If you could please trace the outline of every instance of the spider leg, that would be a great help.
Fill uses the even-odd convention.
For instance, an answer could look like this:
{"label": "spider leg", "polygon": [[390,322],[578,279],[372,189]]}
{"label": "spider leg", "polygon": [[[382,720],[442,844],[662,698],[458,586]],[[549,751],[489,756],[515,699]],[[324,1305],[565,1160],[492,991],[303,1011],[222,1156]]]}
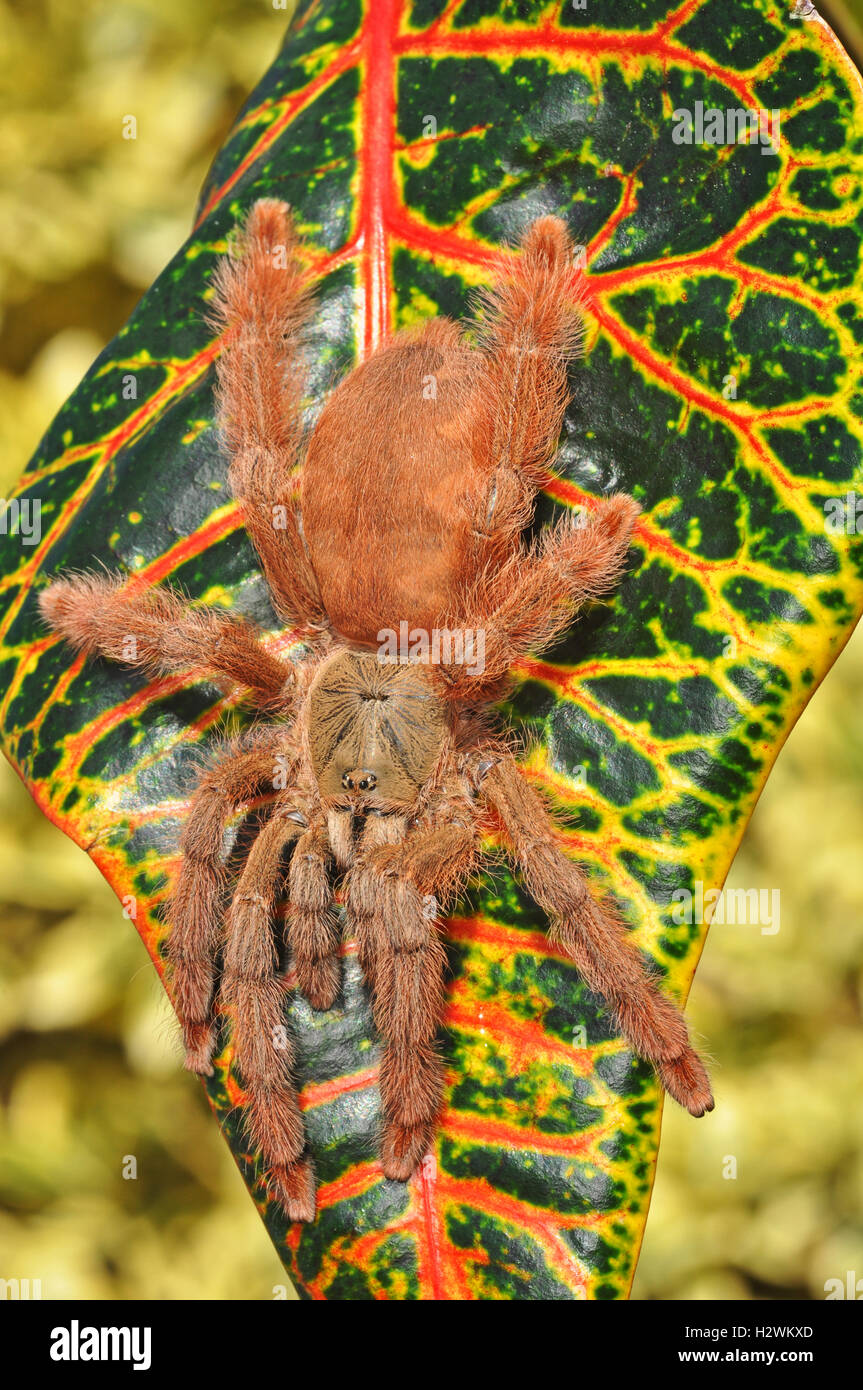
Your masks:
{"label": "spider leg", "polygon": [[88,656],[97,655],[134,667],[155,677],[185,673],[201,678],[221,679],[246,689],[253,702],[261,709],[284,708],[295,677],[291,666],[270,655],[260,643],[256,629],[249,623],[209,607],[193,607],[166,586],[143,590],[133,582],[127,585],[122,577],[89,574],[56,580],[38,596],[42,617],[69,642]]}
{"label": "spider leg", "polygon": [[[530,224],[522,238],[520,255],[500,270],[494,284],[478,297],[483,316],[476,322],[478,345],[486,357],[483,405],[476,422],[475,449],[484,456],[488,467],[516,473],[532,491],[542,485],[548,464],[556,448],[568,399],[567,364],[579,354],[583,332],[573,260],[573,245],[565,223],[557,217],[543,217]],[[495,524],[504,525],[504,516],[500,513]]]}
{"label": "spider leg", "polygon": [[581,319],[571,240],[564,221],[550,216],[532,223],[522,240],[522,252],[480,299],[485,312],[478,325],[480,350],[483,356],[483,384],[472,436],[474,456],[484,482],[473,501],[472,541],[454,611],[441,617],[441,624],[483,634],[480,665],[450,662],[442,673],[449,698],[490,695],[518,657],[544,648],[570,625],[581,603],[610,589],[620,578],[638,505],[625,494],[604,498],[587,518],[561,522],[530,547],[520,537],[532,517],[536,491],[546,480],[560,434],[568,401],[567,364],[580,352]]}
{"label": "spider leg", "polygon": [[392,815],[368,816],[357,853],[354,856],[354,866],[346,879],[345,898],[350,928],[356,940],[358,959],[364,978],[373,991],[377,981],[379,965],[384,953],[385,932],[381,931],[381,916],[375,896],[378,879],[373,870],[364,868],[362,861],[372,851],[386,845],[400,845],[406,832],[407,820],[404,816]]}
{"label": "spider leg", "polygon": [[331,1008],[338,994],[341,980],[340,949],[340,925],[333,908],[333,896],[329,870],[331,854],[325,823],[322,817],[320,822],[309,827],[300,838],[292,855],[289,878],[289,903],[287,931],[300,991],[316,1009],[324,1010]]}
{"label": "spider leg", "polygon": [[443,1067],[436,1043],[445,1003],[444,972],[447,958],[436,927],[438,909],[474,864],[473,831],[456,825],[412,832],[402,841],[403,817],[379,817],[386,827],[371,821],[348,879],[347,904],[359,940],[365,942],[360,958],[372,984],[374,1019],[385,1043],[379,1076],[384,1125],[380,1158],[386,1177],[406,1182],[431,1145],[443,1094]]}
{"label": "spider leg", "polygon": [[234,1057],[247,1094],[242,1117],[252,1145],[262,1154],[266,1184],[292,1221],[313,1221],[315,1214],[314,1175],[310,1159],[302,1157],[305,1146],[304,1128],[291,1073],[294,1055],[283,1015],[284,996],[278,977],[278,960],[273,929],[277,897],[283,876],[282,857],[286,846],[302,834],[302,827],[278,811],[259,834],[250,851],[227,916],[225,960],[221,996],[234,1010],[233,1033]]}
{"label": "spider leg", "polygon": [[254,799],[266,785],[272,786],[274,759],[283,738],[283,730],[267,729],[265,738],[239,740],[206,772],[197,789],[180,840],[182,858],[170,906],[171,931],[167,943],[176,1008],[183,1029],[186,1067],[193,1072],[212,1075],[214,959],[220,936],[227,870],[222,861],[223,836],[228,822],[241,806]]}
{"label": "spider leg", "polygon": [[699,1117],[714,1107],[707,1071],[690,1042],[682,1012],[660,990],[628,938],[623,923],[608,901],[596,901],[583,874],[557,846],[553,824],[539,796],[523,777],[514,759],[506,754],[491,766],[480,785],[480,794],[498,814],[507,833],[529,892],[550,917],[551,935],[561,943],[574,960],[588,987],[608,1002],[623,1033],[638,1054],[654,1062],[663,1087],[692,1114]]}
{"label": "spider leg", "polygon": [[464,598],[486,612],[494,606],[494,595],[485,596],[485,588],[508,559],[522,549],[520,537],[533,515],[536,492],[543,484],[559,440],[568,399],[567,366],[580,352],[582,326],[571,239],[563,220],[550,216],[534,222],[523,235],[521,254],[500,267],[492,285],[478,296],[477,308],[482,312],[474,325],[483,372],[472,421],[471,440],[475,464],[482,480],[470,503],[473,515],[471,552],[464,569]]}
{"label": "spider leg", "polygon": [[216,271],[212,321],[227,332],[218,367],[218,417],[232,456],[229,485],[242,510],[245,526],[260,558],[277,611],[286,623],[312,635],[329,627],[317,581],[303,541],[297,501],[298,477],[294,470],[302,451],[302,422],[300,408],[304,380],[297,339],[311,308],[311,297],[303,277],[298,241],[287,204],[266,198],[254,203],[243,229],[239,257],[222,257]]}
{"label": "spider leg", "polygon": [[[582,604],[615,586],[621,577],[634,523],[641,508],[627,494],[617,494],[602,500],[586,519],[564,520],[548,531],[533,548],[522,546],[492,575],[487,576],[483,590],[475,596],[476,606],[464,620],[466,628],[483,635],[482,669],[477,673],[482,684],[492,684],[502,678],[519,656],[543,650],[569,627]],[[451,666],[447,676],[450,695],[469,695],[479,680],[465,663]]]}

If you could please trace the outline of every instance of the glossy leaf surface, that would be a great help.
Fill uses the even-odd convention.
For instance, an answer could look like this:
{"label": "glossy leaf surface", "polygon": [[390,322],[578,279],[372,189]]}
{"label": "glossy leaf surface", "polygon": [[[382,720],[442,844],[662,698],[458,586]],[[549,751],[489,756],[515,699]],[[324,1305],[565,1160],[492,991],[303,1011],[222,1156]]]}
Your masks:
{"label": "glossy leaf surface", "polygon": [[[214,342],[204,320],[209,277],[238,217],[261,195],[292,203],[320,292],[310,343],[310,417],[335,379],[396,327],[439,312],[459,316],[497,248],[541,212],[563,214],[583,248],[588,298],[587,360],[576,368],[557,480],[550,480],[541,518],[620,487],[644,506],[627,579],[611,603],[595,606],[546,660],[525,663],[510,717],[540,738],[529,769],[570,818],[562,843],[620,895],[637,936],[679,998],[685,998],[707,927],[681,920],[672,894],[719,888],[771,765],[788,731],[849,635],[862,603],[856,492],[861,476],[860,259],[863,150],[859,78],[826,25],[764,0],[616,0],[584,6],[527,0],[319,0],[301,11],[278,58],[248,102],[205,184],[196,229],[58,415],[23,477],[17,503],[41,504],[41,539],[25,545],[9,510],[2,542],[2,736],[6,752],[47,814],[89,852],[125,903],[161,971],[166,930],[162,912],[203,744],[247,717],[207,686],[172,680],[152,684],[105,662],[84,663],[40,628],[34,591],[58,570],[105,563],[254,615],[289,654],[225,483],[227,461],[212,424]],[[289,1229],[263,1198],[254,1157],[244,1149],[228,1031],[208,1095],[301,1293],[324,1299],[614,1299],[628,1292],[646,1215],[658,1143],[661,1097],[651,1069],[626,1049],[569,962],[547,946],[541,915],[505,871],[491,870],[448,925],[452,974],[443,1040],[450,1084],[436,1152],[408,1186],[383,1180],[377,1161],[377,1044],[352,947],[345,948],[345,998],[327,1015],[286,994],[286,1010],[299,1044],[301,1097],[320,1184],[317,1224]],[[728,136],[728,112],[765,111],[756,143],[697,143],[697,135]]]}

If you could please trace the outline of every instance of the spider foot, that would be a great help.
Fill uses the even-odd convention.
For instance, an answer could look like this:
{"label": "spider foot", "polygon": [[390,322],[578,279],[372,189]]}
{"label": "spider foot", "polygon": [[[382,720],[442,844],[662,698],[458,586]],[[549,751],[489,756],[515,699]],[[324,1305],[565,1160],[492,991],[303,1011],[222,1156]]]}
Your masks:
{"label": "spider foot", "polygon": [[700,1117],[714,1108],[714,1101],[708,1076],[704,1065],[696,1052],[691,1048],[675,1059],[659,1062],[657,1068],[659,1077],[666,1091],[695,1117]]}
{"label": "spider foot", "polygon": [[297,974],[300,991],[316,1011],[326,1011],[332,1008],[338,996],[341,985],[341,975],[340,960],[339,956],[331,956],[315,961],[305,962],[302,969],[298,968]]}
{"label": "spider foot", "polygon": [[41,615],[48,624],[74,645],[80,648],[93,642],[98,625],[97,614],[107,595],[116,591],[116,586],[110,579],[105,580],[93,574],[75,579],[57,579],[39,593],[38,600]]}
{"label": "spider foot", "polygon": [[525,251],[539,257],[551,268],[569,263],[572,253],[566,226],[562,219],[555,216],[547,216],[538,219],[530,226],[525,235],[523,241]]}
{"label": "spider foot", "polygon": [[212,1056],[214,1044],[212,1027],[208,1024],[198,1024],[187,1027],[184,1065],[186,1069],[198,1074],[208,1076],[213,1075]]}
{"label": "spider foot", "polygon": [[270,1195],[278,1201],[290,1221],[314,1223],[316,1213],[316,1188],[314,1171],[311,1159],[305,1158],[291,1164],[274,1165],[267,1173],[267,1184]]}
{"label": "spider foot", "polygon": [[628,494],[617,494],[602,501],[596,512],[596,523],[602,530],[610,543],[614,544],[628,539],[635,523],[641,512],[641,506]]}
{"label": "spider foot", "polygon": [[384,1133],[381,1151],[381,1162],[384,1174],[389,1179],[406,1182],[420,1165],[432,1142],[432,1127],[427,1123],[411,1126],[392,1124],[388,1125]]}

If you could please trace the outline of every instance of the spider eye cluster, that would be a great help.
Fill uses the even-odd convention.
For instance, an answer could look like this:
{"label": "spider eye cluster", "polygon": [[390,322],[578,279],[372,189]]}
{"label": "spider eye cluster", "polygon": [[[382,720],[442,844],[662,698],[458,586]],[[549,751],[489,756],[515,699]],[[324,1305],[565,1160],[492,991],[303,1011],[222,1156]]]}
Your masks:
{"label": "spider eye cluster", "polygon": [[341,780],[342,787],[347,790],[374,791],[377,785],[377,777],[375,773],[365,769],[343,773]]}

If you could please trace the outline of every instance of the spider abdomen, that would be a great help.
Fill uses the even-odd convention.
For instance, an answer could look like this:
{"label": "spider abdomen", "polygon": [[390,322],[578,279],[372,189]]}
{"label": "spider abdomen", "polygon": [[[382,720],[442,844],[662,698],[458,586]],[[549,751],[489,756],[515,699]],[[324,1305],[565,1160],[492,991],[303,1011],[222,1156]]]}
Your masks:
{"label": "spider abdomen", "polygon": [[403,333],[342,381],[325,407],[311,439],[302,477],[302,508],[305,540],[329,619],[340,636],[359,645],[378,646],[382,630],[397,631],[402,620],[429,632],[453,606],[471,539],[472,519],[471,499],[482,485],[482,473],[474,461],[470,429],[478,383],[477,356],[462,343],[456,324],[435,319],[420,332]]}

